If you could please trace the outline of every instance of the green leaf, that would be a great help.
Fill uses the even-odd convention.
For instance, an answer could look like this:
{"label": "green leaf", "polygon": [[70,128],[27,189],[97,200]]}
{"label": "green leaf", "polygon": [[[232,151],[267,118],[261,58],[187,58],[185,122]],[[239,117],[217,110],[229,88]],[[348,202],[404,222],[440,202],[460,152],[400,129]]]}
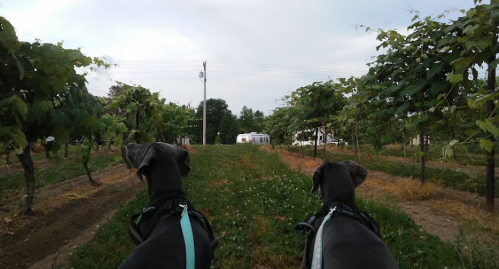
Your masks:
{"label": "green leaf", "polygon": [[459,73],[460,74],[450,73],[448,74],[447,75],[447,80],[450,81],[452,85],[454,85],[463,80],[463,74]]}
{"label": "green leaf", "polygon": [[116,131],[118,134],[122,134],[123,133],[128,129],[125,124],[120,122],[121,123],[117,123],[116,126]]}
{"label": "green leaf", "polygon": [[4,135],[5,134],[10,132],[10,127],[8,126],[0,126],[0,136]]}
{"label": "green leaf", "polygon": [[472,18],[477,12],[477,10],[475,9],[471,9],[466,12],[466,15],[468,18]]}
{"label": "green leaf", "polygon": [[436,82],[432,84],[432,85],[430,88],[430,92],[432,96],[437,96],[441,93],[446,93],[448,89],[449,84],[448,82],[443,80],[440,80]]}
{"label": "green leaf", "polygon": [[499,135],[499,128],[496,127],[490,119],[486,119],[485,121],[477,120],[476,121],[476,125],[481,129],[486,132],[490,132],[491,133],[495,136]]}
{"label": "green leaf", "polygon": [[464,70],[468,68],[473,60],[473,57],[464,57],[456,60],[451,63],[458,72],[462,72]]}
{"label": "green leaf", "polygon": [[409,95],[413,95],[420,92],[422,88],[421,86],[417,85],[411,85],[407,87],[398,95],[402,96]]}
{"label": "green leaf", "polygon": [[432,66],[428,72],[427,75],[427,80],[429,80],[436,74],[442,71],[442,70],[444,66],[444,62],[437,64]]}
{"label": "green leaf", "polygon": [[486,150],[490,153],[493,147],[493,142],[492,144],[491,140],[487,139],[480,139],[480,147],[485,150]]}
{"label": "green leaf", "polygon": [[114,146],[118,147],[122,145],[123,143],[123,139],[121,137],[117,137],[113,139],[114,143]]}
{"label": "green leaf", "polygon": [[109,130],[108,130],[103,134],[103,138],[107,140],[111,140],[112,139],[116,136],[116,132]]}
{"label": "green leaf", "polygon": [[25,119],[28,112],[28,108],[26,104],[22,99],[17,96],[16,95],[16,99],[14,101],[15,105],[21,116]]}
{"label": "green leaf", "polygon": [[429,120],[429,118],[428,114],[424,113],[424,114],[417,115],[417,114],[411,117],[411,123],[416,126],[420,123],[423,122],[425,122]]}
{"label": "green leaf", "polygon": [[27,139],[24,133],[21,129],[13,126],[11,126],[11,130],[10,135],[14,142],[14,146],[19,148],[21,149],[25,148],[28,144]]}
{"label": "green leaf", "polygon": [[403,103],[400,107],[399,106],[396,112],[394,113],[397,115],[402,115],[406,114],[406,111],[410,104],[407,102]]}
{"label": "green leaf", "polygon": [[41,110],[42,112],[46,112],[53,108],[53,105],[51,101],[45,100],[44,101],[40,101],[38,104],[38,106]]}
{"label": "green leaf", "polygon": [[477,105],[479,106],[486,103],[487,101],[491,100],[495,100],[499,97],[499,93],[494,93],[492,94],[478,95],[479,97],[475,99],[470,97],[468,101],[472,100],[473,101],[470,106],[471,107],[476,107]]}

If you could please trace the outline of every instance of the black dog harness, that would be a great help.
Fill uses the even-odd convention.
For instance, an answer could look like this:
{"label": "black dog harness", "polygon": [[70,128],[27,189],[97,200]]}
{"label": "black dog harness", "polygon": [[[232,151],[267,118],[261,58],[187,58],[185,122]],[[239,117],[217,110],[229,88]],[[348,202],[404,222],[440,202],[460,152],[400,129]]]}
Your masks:
{"label": "black dog harness", "polygon": [[311,268],[311,262],[312,258],[309,254],[316,231],[316,220],[320,218],[324,218],[333,208],[335,208],[334,212],[330,219],[340,216],[345,216],[353,219],[357,221],[363,225],[370,230],[380,238],[380,232],[378,223],[367,213],[359,210],[354,210],[349,206],[340,202],[326,203],[319,212],[314,215],[310,215],[306,217],[304,221],[297,224],[295,228],[297,230],[308,231],[305,251],[304,258],[306,262],[306,268]]}
{"label": "black dog harness", "polygon": [[[129,235],[133,242],[137,246],[144,242],[157,224],[160,218],[164,216],[167,217],[174,215],[181,215],[183,211],[183,206],[187,205],[188,214],[201,225],[208,235],[211,243],[212,259],[214,258],[213,253],[219,244],[219,240],[214,234],[208,221],[203,214],[195,210],[189,202],[181,199],[168,200],[162,209],[158,210],[156,206],[152,205],[144,209],[142,213],[133,215],[129,222]],[[139,225],[145,221],[152,221],[153,224],[149,230],[142,232]],[[138,218],[137,222],[134,221]]]}

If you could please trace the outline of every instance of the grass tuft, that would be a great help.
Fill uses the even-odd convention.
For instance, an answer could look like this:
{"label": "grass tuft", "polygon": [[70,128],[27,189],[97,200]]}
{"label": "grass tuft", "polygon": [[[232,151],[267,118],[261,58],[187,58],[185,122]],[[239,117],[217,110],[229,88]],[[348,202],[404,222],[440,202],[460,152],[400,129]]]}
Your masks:
{"label": "grass tuft", "polygon": [[398,197],[405,200],[427,200],[433,198],[436,192],[437,185],[433,183],[429,182],[422,184],[417,180],[406,179],[402,179],[392,183],[389,183],[387,187],[390,192],[394,194]]}

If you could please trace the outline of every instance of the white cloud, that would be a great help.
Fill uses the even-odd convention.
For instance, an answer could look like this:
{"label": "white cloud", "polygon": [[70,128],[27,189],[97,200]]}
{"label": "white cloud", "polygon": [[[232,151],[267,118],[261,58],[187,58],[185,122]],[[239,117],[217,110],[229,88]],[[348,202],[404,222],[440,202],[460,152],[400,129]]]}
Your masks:
{"label": "white cloud", "polygon": [[[354,27],[361,24],[372,28],[396,29],[405,32],[413,16],[407,11],[411,8],[421,11],[422,16],[439,14],[449,7],[469,9],[474,3],[470,0],[388,0],[372,1],[368,0],[348,1],[313,0],[261,0],[249,1],[215,0],[208,1],[148,0],[139,1],[123,0],[36,0],[5,0],[0,7],[1,12],[16,28],[20,40],[31,41],[35,38],[52,43],[63,41],[66,48],[81,48],[86,55],[101,57],[106,55],[121,67],[106,70],[98,69],[98,74],[88,75],[89,88],[95,95],[105,95],[112,84],[111,79],[144,86],[154,92],[158,92],[169,101],[176,101],[197,106],[202,99],[203,86],[198,77],[203,59],[208,59],[208,74],[207,97],[225,99],[233,113],[238,114],[244,105],[267,113],[280,103],[275,101],[297,88],[319,80],[342,77],[359,76],[367,71],[366,63],[371,62],[371,57],[377,54],[375,35]],[[459,16],[455,13],[446,17]]]}

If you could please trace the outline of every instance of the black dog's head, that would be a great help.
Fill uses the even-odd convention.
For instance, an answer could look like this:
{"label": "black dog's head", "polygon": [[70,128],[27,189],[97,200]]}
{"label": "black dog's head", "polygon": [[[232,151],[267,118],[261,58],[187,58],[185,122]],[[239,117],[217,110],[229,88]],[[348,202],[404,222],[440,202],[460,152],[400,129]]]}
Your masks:
{"label": "black dog's head", "polygon": [[129,143],[127,146],[127,150],[126,154],[128,159],[134,168],[137,168],[137,174],[142,181],[142,174],[146,174],[147,169],[148,169],[154,165],[160,168],[166,167],[169,171],[169,173],[178,174],[182,177],[187,177],[191,170],[190,158],[188,152],[186,150],[161,142],[157,142],[155,143],[148,143],[142,144]]}
{"label": "black dog's head", "polygon": [[320,197],[324,203],[332,201],[355,201],[355,188],[364,182],[367,176],[367,170],[360,165],[352,161],[338,162],[330,162],[326,160],[314,171],[313,180],[313,185],[311,193],[314,193],[317,189]]}

